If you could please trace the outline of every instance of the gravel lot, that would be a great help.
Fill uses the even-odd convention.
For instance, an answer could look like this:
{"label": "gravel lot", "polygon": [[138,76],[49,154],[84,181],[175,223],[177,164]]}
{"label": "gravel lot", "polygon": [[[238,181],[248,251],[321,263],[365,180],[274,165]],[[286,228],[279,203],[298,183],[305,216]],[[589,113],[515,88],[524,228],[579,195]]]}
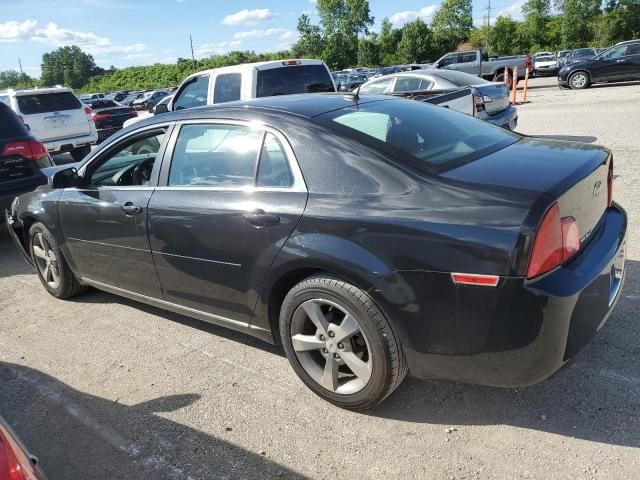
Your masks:
{"label": "gravel lot", "polygon": [[519,130],[523,133],[606,145],[613,150],[616,164],[615,199],[628,209],[631,225],[628,247],[627,282],[617,307],[608,324],[575,361],[543,384],[521,389],[503,389],[409,379],[381,406],[364,414],[342,411],[318,399],[297,380],[280,350],[246,336],[96,291],[64,303],[45,294],[34,274],[19,257],[3,227],[0,240],[0,412],[39,458],[50,479],[268,479],[272,478],[599,479],[640,479],[640,228],[640,145],[637,138],[640,121],[640,83],[598,87],[583,91],[560,91],[552,79],[532,80],[528,104],[520,106]]}

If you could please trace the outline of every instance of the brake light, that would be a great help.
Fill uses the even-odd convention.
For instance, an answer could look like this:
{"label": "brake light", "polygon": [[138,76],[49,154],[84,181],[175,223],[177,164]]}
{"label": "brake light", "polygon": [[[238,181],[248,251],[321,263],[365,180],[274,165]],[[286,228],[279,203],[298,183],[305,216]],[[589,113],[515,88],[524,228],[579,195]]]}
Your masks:
{"label": "brake light", "polygon": [[108,113],[98,113],[94,112],[93,114],[92,112],[92,118],[94,122],[101,121],[108,119],[110,116],[110,114]]}
{"label": "brake light", "polygon": [[455,273],[451,274],[454,283],[459,284],[472,285],[489,286],[493,287],[497,286],[499,280],[499,276],[491,275],[475,274]]}
{"label": "brake light", "polygon": [[613,185],[613,156],[611,156],[609,166],[607,181],[607,185],[608,199],[607,203],[608,207],[612,207]]}
{"label": "brake light", "polygon": [[45,146],[40,142],[33,140],[28,140],[26,141],[12,142],[5,145],[2,151],[2,156],[20,156],[27,159],[36,161],[48,155],[48,152]]}
{"label": "brake light", "polygon": [[545,214],[545,215],[536,234],[527,272],[527,278],[531,279],[550,271],[566,262],[580,250],[580,232],[576,219],[570,216],[561,218],[558,205],[555,201]]}
{"label": "brake light", "polygon": [[282,65],[287,66],[301,65],[302,62],[299,60],[288,60],[286,61],[282,61]]}
{"label": "brake light", "polygon": [[132,108],[130,109],[129,110],[129,115],[133,117],[137,117],[138,115],[136,110]]}
{"label": "brake light", "polygon": [[85,114],[90,115],[92,114],[92,110],[89,106],[85,106],[84,109]]}
{"label": "brake light", "polygon": [[13,451],[12,446],[5,437],[1,431],[0,434],[0,479],[13,480],[29,480],[35,477],[30,473],[31,467],[21,464],[17,457],[16,452]]}

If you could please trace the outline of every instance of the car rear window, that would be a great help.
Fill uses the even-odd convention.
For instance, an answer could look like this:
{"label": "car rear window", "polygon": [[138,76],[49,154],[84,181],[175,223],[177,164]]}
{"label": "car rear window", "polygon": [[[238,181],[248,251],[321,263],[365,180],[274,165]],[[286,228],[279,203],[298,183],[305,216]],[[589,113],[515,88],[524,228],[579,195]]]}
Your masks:
{"label": "car rear window", "polygon": [[503,129],[458,112],[412,100],[390,100],[369,102],[326,113],[315,118],[321,123],[381,150],[385,151],[398,160],[402,160],[419,169],[434,173],[440,172],[471,161],[503,148],[519,140],[519,136]]}
{"label": "car rear window", "polygon": [[17,99],[20,112],[26,115],[46,113],[57,111],[61,111],[72,110],[81,108],[82,104],[72,92],[56,92],[54,93],[48,93],[25,95],[18,96]]}
{"label": "car rear window", "polygon": [[5,106],[0,105],[0,139],[4,139],[25,136],[29,134],[26,129],[12,110]]}
{"label": "car rear window", "polygon": [[266,97],[270,96],[303,93],[334,92],[335,88],[329,73],[324,65],[300,65],[296,66],[286,66],[259,71],[257,77],[257,97]]}

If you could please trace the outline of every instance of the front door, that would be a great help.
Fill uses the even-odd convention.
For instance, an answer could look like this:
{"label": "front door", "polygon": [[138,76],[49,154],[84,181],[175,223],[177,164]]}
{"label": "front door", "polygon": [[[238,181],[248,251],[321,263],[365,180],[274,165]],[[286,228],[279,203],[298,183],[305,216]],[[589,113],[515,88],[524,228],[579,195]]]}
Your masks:
{"label": "front door", "polygon": [[149,204],[149,233],[152,252],[165,297],[167,301],[208,313],[227,321],[249,323],[263,281],[275,257],[295,227],[305,207],[307,196],[305,185],[289,146],[282,134],[260,126],[254,127],[241,123],[193,123],[176,128],[162,168],[160,184]]}
{"label": "front door", "polygon": [[157,128],[129,139],[122,140],[81,169],[82,187],[64,190],[59,202],[59,211],[61,228],[77,272],[81,277],[148,296],[162,298],[162,293],[150,250],[147,232],[147,206],[154,190],[152,179],[160,164],[156,157],[161,155],[166,131],[166,127]]}
{"label": "front door", "polygon": [[597,60],[590,60],[595,65],[591,69],[592,81],[608,81],[625,80],[627,76],[627,72],[630,60],[627,54],[628,45],[620,45],[609,50],[600,55]]}

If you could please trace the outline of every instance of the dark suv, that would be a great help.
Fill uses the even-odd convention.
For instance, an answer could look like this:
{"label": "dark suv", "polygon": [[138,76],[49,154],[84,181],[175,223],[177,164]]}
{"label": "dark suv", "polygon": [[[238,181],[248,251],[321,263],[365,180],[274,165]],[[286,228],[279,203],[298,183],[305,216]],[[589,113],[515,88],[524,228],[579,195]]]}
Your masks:
{"label": "dark suv", "polygon": [[7,208],[16,196],[33,190],[39,185],[46,183],[46,178],[39,170],[44,167],[49,167],[53,165],[46,147],[31,136],[28,130],[22,123],[14,112],[0,101],[0,212]]}

